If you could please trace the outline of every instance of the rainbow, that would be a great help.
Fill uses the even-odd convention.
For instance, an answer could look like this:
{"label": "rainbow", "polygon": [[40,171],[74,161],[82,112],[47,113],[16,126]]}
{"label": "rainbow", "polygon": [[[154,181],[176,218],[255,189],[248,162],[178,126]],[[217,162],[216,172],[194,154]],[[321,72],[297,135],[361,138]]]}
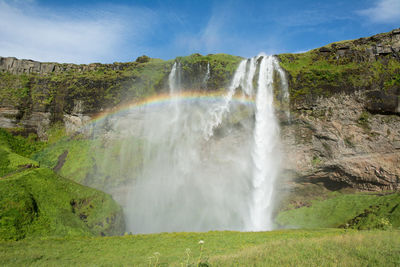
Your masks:
{"label": "rainbow", "polygon": [[[89,123],[96,123],[108,117],[125,113],[135,109],[139,109],[145,107],[155,107],[159,106],[168,105],[172,100],[176,100],[188,102],[204,102],[204,101],[208,102],[223,101],[225,92],[184,91],[179,93],[172,95],[168,93],[158,94],[153,95],[149,97],[141,99],[136,99],[122,104],[107,110],[102,111],[91,116],[91,119]],[[254,105],[254,99],[249,97],[242,94],[235,94],[232,99],[232,103],[238,103],[248,105]]]}

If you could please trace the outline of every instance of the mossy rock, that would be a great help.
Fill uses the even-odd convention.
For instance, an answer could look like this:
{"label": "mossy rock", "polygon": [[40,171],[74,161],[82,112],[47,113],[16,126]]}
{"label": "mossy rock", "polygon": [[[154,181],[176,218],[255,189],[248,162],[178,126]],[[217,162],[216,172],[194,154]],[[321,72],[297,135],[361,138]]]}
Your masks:
{"label": "mossy rock", "polygon": [[[398,97],[400,93],[400,59],[389,55],[381,55],[374,60],[370,60],[355,58],[343,58],[339,57],[334,53],[326,53],[316,49],[300,54],[284,54],[278,55],[282,67],[287,71],[289,80],[290,96],[292,105],[299,106],[306,104],[312,104],[318,97],[328,97],[340,93],[350,94],[359,91],[365,91],[367,98],[367,107],[370,111],[378,113],[395,113],[398,106]],[[357,49],[356,45],[351,49]]]}

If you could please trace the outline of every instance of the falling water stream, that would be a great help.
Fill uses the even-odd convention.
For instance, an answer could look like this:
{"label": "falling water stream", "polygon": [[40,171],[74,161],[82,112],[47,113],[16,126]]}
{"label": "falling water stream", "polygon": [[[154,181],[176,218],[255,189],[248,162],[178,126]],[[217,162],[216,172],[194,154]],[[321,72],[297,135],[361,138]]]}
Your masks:
{"label": "falling water stream", "polygon": [[257,93],[256,98],[255,124],[254,131],[254,141],[252,154],[253,168],[253,175],[252,180],[253,188],[250,214],[251,220],[250,230],[266,230],[272,228],[272,203],[273,199],[274,183],[279,170],[279,157],[275,148],[279,143],[279,127],[275,115],[273,103],[273,75],[275,58],[271,56],[263,56],[260,64]]}
{"label": "falling water stream", "polygon": [[[173,64],[168,80],[169,90],[169,99],[142,106],[109,121],[113,132],[123,135],[126,141],[121,146],[121,164],[128,164],[139,152],[141,156],[140,164],[131,170],[132,181],[128,187],[127,198],[122,202],[126,216],[127,230],[136,233],[145,233],[181,231],[234,230],[250,231],[269,230],[273,228],[272,214],[274,198],[274,183],[280,171],[279,125],[275,116],[274,103],[274,76],[279,76],[281,95],[287,98],[287,84],[284,72],[275,57],[262,54],[256,57],[243,60],[239,65],[225,93],[218,97],[205,95],[184,96],[185,89],[182,85],[182,66],[178,61]],[[203,68],[202,88],[206,86],[212,74],[209,63],[205,71]]]}

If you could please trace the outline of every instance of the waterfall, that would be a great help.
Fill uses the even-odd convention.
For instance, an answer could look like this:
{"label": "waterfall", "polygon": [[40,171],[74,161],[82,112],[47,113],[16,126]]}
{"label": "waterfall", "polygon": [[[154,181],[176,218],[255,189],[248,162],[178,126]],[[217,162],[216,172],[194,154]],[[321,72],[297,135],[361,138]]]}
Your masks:
{"label": "waterfall", "polygon": [[[274,56],[261,55],[242,61],[234,75],[230,86],[224,98],[225,101],[215,108],[212,112],[212,119],[206,128],[207,139],[213,135],[213,130],[222,123],[223,115],[229,111],[230,102],[238,87],[240,86],[244,94],[251,96],[254,90],[253,82],[257,67],[257,61],[260,59],[257,88],[255,103],[255,123],[253,135],[254,140],[251,157],[253,165],[252,178],[252,183],[253,189],[251,194],[250,209],[250,219],[246,228],[249,230],[267,230],[272,229],[273,225],[272,218],[274,184],[280,169],[279,146],[279,126],[275,116],[274,105],[273,78],[275,70],[280,78],[280,87],[283,103],[288,100],[289,95],[288,90],[288,86],[285,73]],[[287,107],[285,110],[289,118]]]}
{"label": "waterfall", "polygon": [[213,134],[214,129],[221,124],[223,116],[226,112],[229,112],[230,103],[237,89],[241,84],[245,76],[246,72],[246,66],[247,60],[240,61],[240,63],[234,75],[230,85],[226,93],[223,97],[222,104],[218,105],[209,111],[210,118],[209,121],[204,129],[205,134],[205,138],[208,140]]}
{"label": "waterfall", "polygon": [[291,118],[290,114],[290,110],[289,106],[290,106],[289,92],[289,88],[287,79],[286,74],[280,66],[277,60],[273,60],[273,64],[274,68],[278,73],[280,78],[280,89],[281,87],[280,94],[280,99],[282,108],[285,112],[286,116],[290,123]]}
{"label": "waterfall", "polygon": [[172,67],[171,71],[168,78],[169,89],[170,95],[173,95],[179,93],[181,90],[181,65],[179,62],[175,62]]}
{"label": "waterfall", "polygon": [[279,127],[275,115],[273,103],[274,99],[273,90],[273,72],[277,65],[275,57],[263,55],[260,66],[256,99],[255,125],[254,132],[254,141],[252,154],[253,166],[253,194],[250,213],[251,221],[250,230],[267,230],[272,229],[272,208],[274,185],[275,180],[279,170],[279,157],[276,148],[279,143]]}
{"label": "waterfall", "polygon": [[249,64],[249,68],[246,76],[245,83],[242,84],[242,86],[243,90],[246,95],[251,96],[253,93],[253,81],[257,66],[257,62],[258,56],[250,59]]}
{"label": "waterfall", "polygon": [[207,66],[206,73],[202,81],[202,86],[203,88],[207,88],[207,83],[210,77],[210,66],[209,62],[207,62]]}
{"label": "waterfall", "polygon": [[[179,231],[238,230],[272,230],[272,212],[274,196],[274,183],[279,171],[279,128],[274,109],[274,76],[280,77],[280,90],[285,90],[285,81],[284,73],[275,57],[262,54],[254,58],[242,60],[239,64],[225,93],[220,97],[186,97],[179,94],[183,91],[182,82],[182,66],[178,61],[173,64],[168,79],[170,97],[166,100],[132,109],[120,115],[116,114],[110,121],[111,132],[119,134],[115,145],[121,148],[121,166],[132,166],[125,171],[121,168],[118,175],[131,177],[130,183],[124,186],[127,196],[123,198],[114,194],[115,199],[120,199],[126,215],[127,230],[136,233],[147,233]],[[207,81],[213,77],[208,63],[207,70],[199,80]],[[109,144],[110,150],[106,158],[115,156],[115,148]],[[237,100],[238,93],[246,96],[243,101]],[[252,98],[254,102],[250,102],[247,98]]]}
{"label": "waterfall", "polygon": [[[171,100],[170,104],[173,110],[172,119],[172,121],[177,121],[179,117],[180,110],[179,97],[178,98],[180,91],[181,93],[181,75],[182,77],[181,70],[181,65],[179,62],[175,62],[172,67],[171,71],[168,78],[169,92],[171,99]],[[175,128],[174,126],[175,130],[177,130],[176,126]]]}

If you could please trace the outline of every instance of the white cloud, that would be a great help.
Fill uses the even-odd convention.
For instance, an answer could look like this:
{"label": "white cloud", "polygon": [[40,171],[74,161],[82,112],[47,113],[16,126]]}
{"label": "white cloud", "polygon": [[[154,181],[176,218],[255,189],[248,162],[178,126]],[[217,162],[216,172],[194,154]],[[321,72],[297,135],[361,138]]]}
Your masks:
{"label": "white cloud", "polygon": [[130,49],[135,49],[139,45],[144,33],[154,20],[152,12],[144,9],[136,8],[113,7],[109,6],[105,9],[77,10],[63,10],[58,12],[40,7],[33,1],[27,1],[15,0],[8,3],[0,0],[0,56],[14,56],[20,58],[27,58],[42,61],[50,61],[82,63],[111,61],[121,54],[120,47],[129,39],[138,40]]}
{"label": "white cloud", "polygon": [[241,32],[237,30],[235,25],[238,23],[237,18],[239,16],[240,10],[234,9],[232,5],[220,6],[222,5],[215,5],[206,24],[196,32],[184,32],[178,35],[174,41],[174,46],[180,48],[181,54],[190,53],[200,53],[204,54],[215,53],[226,53],[246,57],[252,57],[263,51],[268,54],[273,54],[277,52],[277,48],[280,44],[279,40],[272,35],[267,33],[260,35],[248,37],[246,33]]}
{"label": "white cloud", "polygon": [[377,23],[393,23],[400,22],[400,0],[377,0],[374,5],[373,7],[358,11],[357,13],[364,16],[368,17],[372,22]]}
{"label": "white cloud", "polygon": [[231,38],[224,28],[228,20],[229,15],[225,12],[222,16],[220,13],[217,17],[215,10],[210,17],[206,25],[200,29],[197,33],[189,33],[185,32],[179,35],[178,36],[175,41],[175,45],[182,48],[193,52],[197,52],[204,51],[207,53],[215,53],[218,49],[222,48],[224,44]]}
{"label": "white cloud", "polygon": [[225,38],[228,36],[223,36],[223,27],[226,22],[223,20],[224,16],[219,15],[218,17],[214,14],[213,14],[204,30],[202,31],[200,40],[204,45],[207,50],[213,50],[219,47],[220,46],[222,41],[220,37]]}

